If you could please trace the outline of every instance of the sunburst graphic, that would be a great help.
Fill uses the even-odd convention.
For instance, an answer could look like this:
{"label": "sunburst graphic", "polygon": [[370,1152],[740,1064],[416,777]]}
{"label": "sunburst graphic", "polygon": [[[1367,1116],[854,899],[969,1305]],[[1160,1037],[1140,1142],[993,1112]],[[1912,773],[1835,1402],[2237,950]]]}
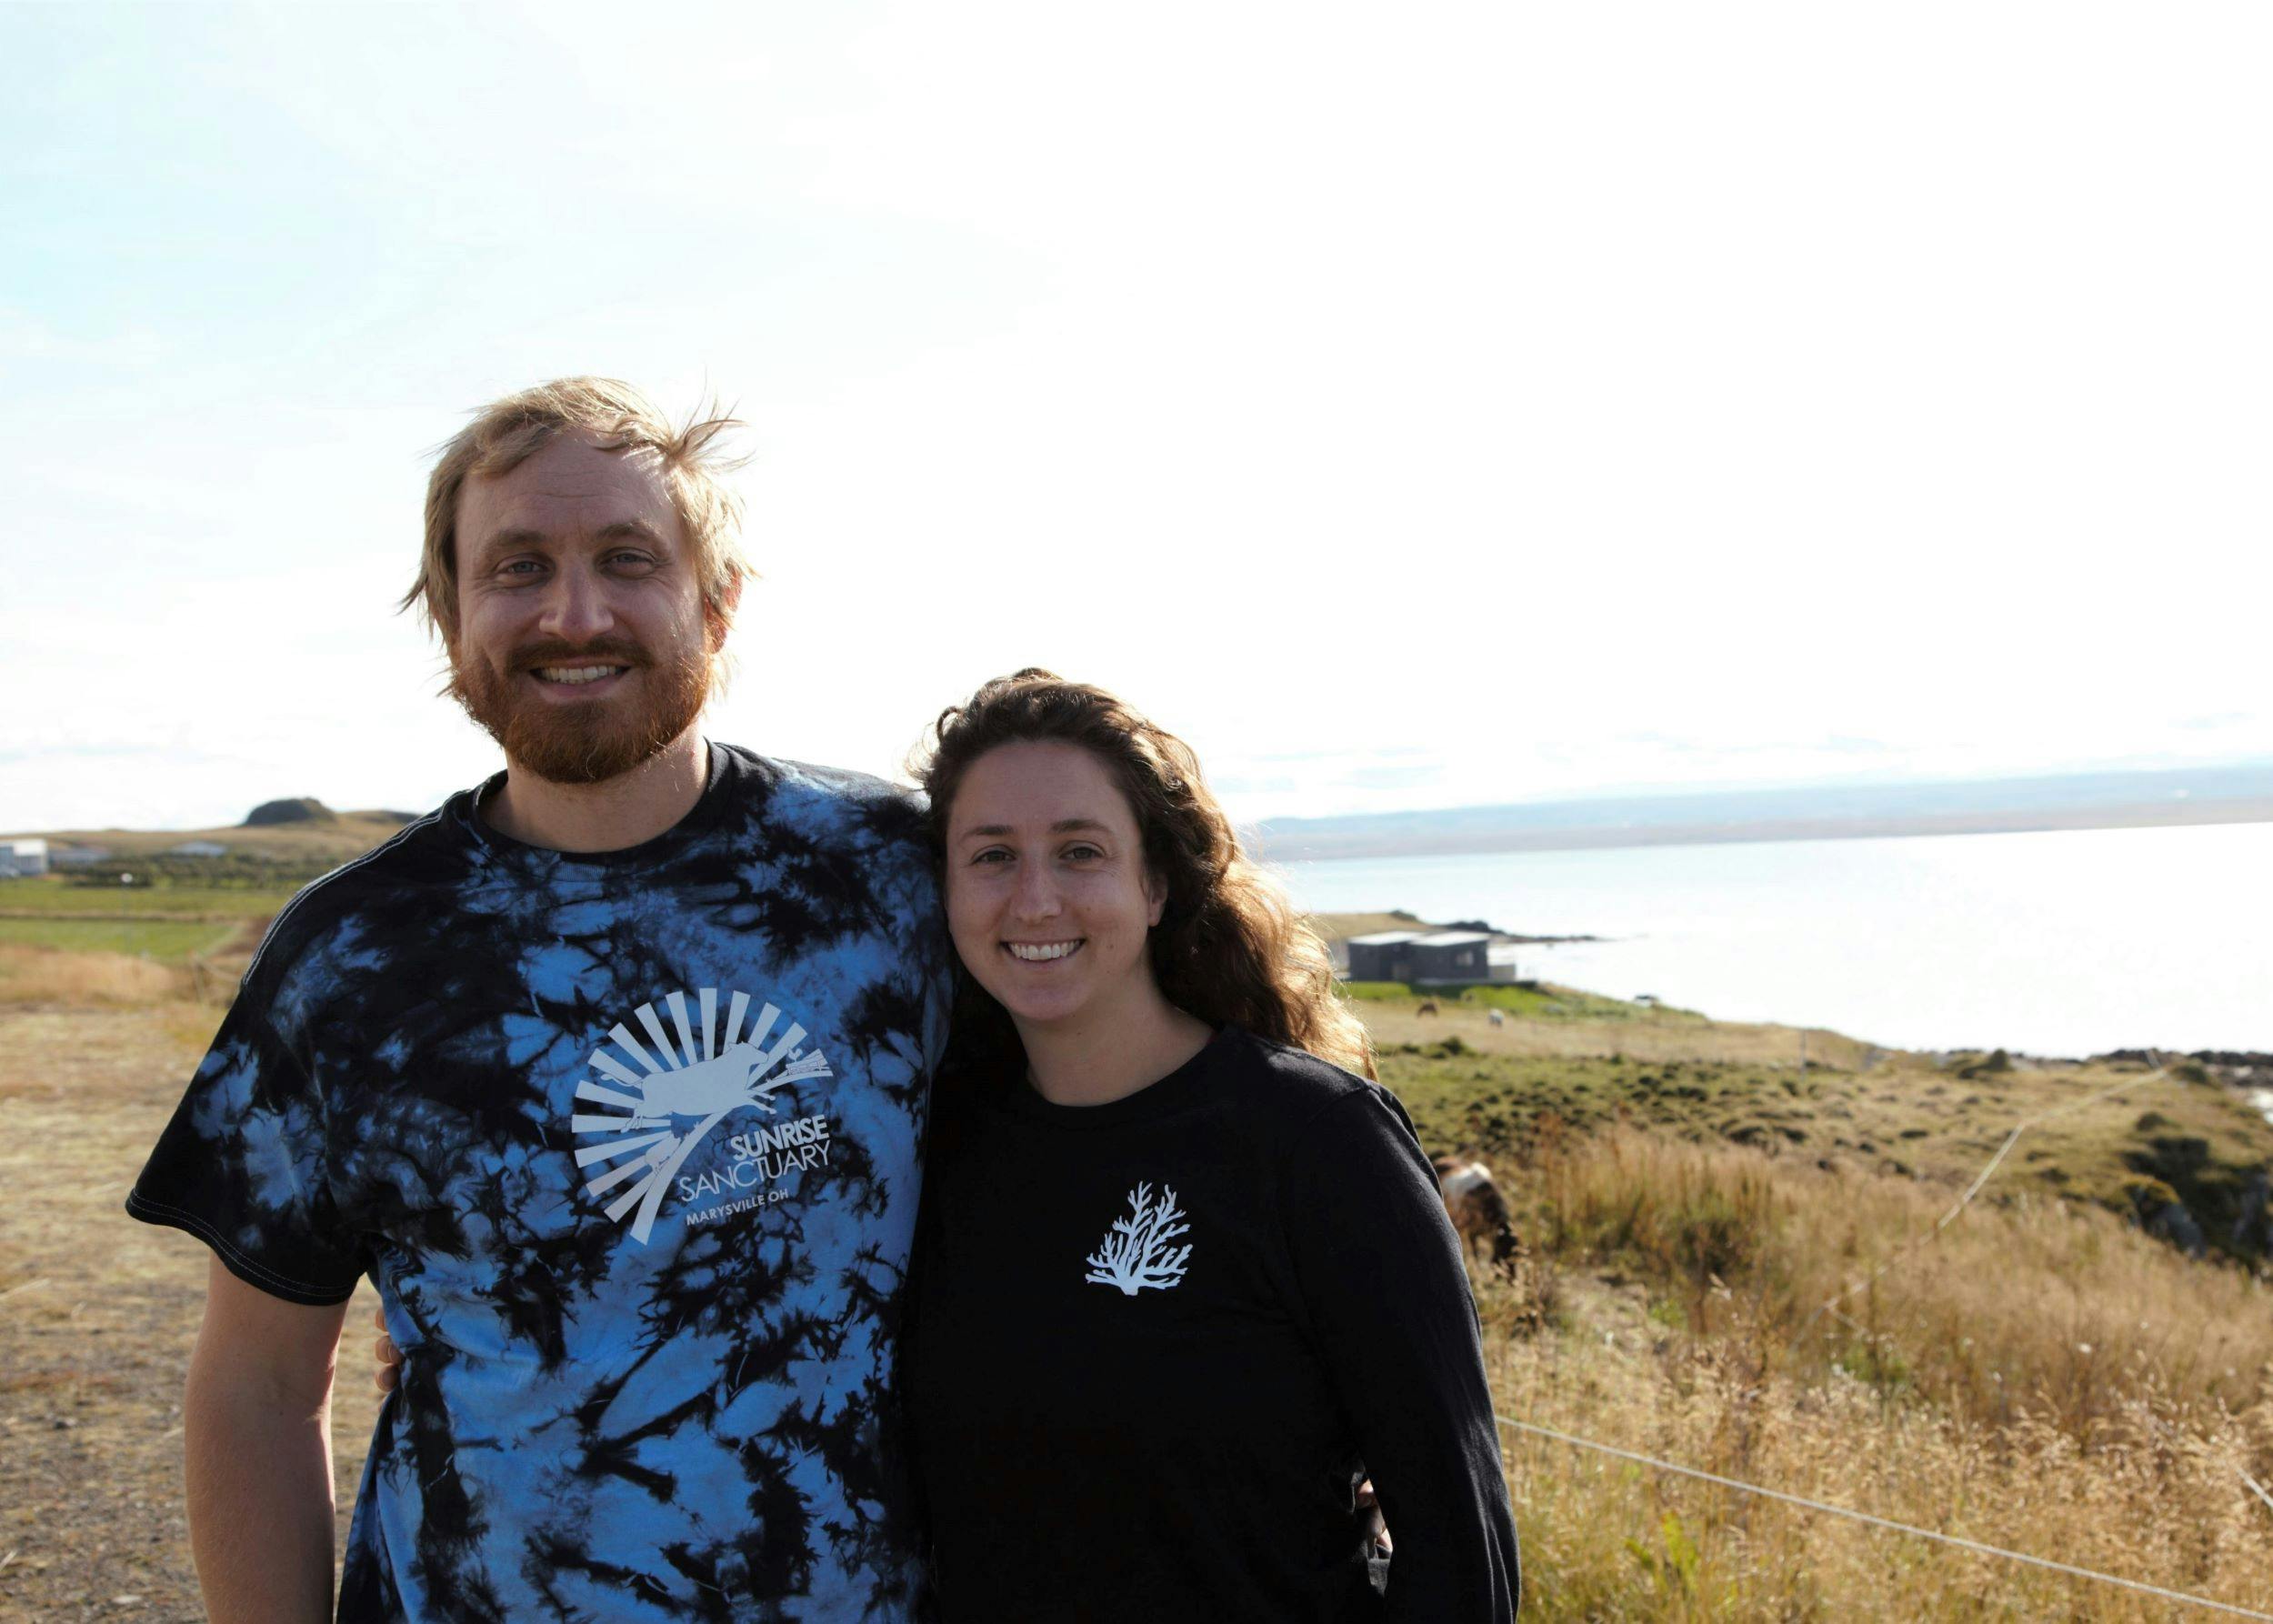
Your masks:
{"label": "sunburst graphic", "polygon": [[772,1114],[776,1091],[833,1075],[830,1064],[819,1051],[801,1049],[806,1029],[793,1019],[777,1038],[772,1036],[783,1012],[765,1002],[746,1034],[743,1024],[752,998],[745,992],[733,991],[720,1025],[716,987],[695,990],[695,1020],[690,1022],[689,992],[674,990],[659,1002],[671,1020],[667,1030],[656,1002],[641,1005],[633,1017],[648,1040],[644,1043],[622,1022],[609,1032],[614,1052],[605,1045],[589,1058],[592,1073],[575,1091],[579,1101],[625,1113],[577,1113],[570,1123],[576,1136],[591,1136],[575,1153],[580,1168],[612,1163],[584,1186],[586,1195],[599,1198],[617,1191],[605,1208],[610,1220],[621,1221],[636,1208],[629,1234],[644,1246],[676,1172],[692,1151],[729,1113],[747,1108]]}

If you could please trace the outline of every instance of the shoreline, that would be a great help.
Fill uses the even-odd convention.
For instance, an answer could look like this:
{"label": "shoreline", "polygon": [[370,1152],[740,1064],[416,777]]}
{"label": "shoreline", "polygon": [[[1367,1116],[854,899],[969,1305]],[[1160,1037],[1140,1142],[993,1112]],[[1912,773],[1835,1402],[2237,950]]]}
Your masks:
{"label": "shoreline", "polygon": [[2273,797],[2199,801],[2140,803],[2058,810],[2039,809],[1855,817],[1802,817],[1741,822],[1618,826],[1589,825],[1416,833],[1406,838],[1358,831],[1294,831],[1274,839],[1267,824],[1260,832],[1261,855],[1269,862],[1299,862],[1687,846],[2032,833],[2273,823]]}

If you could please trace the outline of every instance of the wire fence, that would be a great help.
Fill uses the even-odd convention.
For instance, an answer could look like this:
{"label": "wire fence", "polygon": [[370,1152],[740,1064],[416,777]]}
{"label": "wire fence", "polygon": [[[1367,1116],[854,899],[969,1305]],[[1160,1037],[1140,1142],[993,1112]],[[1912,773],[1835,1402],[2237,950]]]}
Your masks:
{"label": "wire fence", "polygon": [[[2273,1621],[2271,1613],[2003,1548],[1712,1473],[1539,1425],[1495,1414],[1499,1426],[1664,1472],[1949,1547],[2234,1617]],[[1788,1346],[1796,1351],[1825,1315],[1854,1325],[1837,1306],[1867,1287],[1916,1251],[1931,1243],[1962,1216],[2026,1132],[2058,1117],[2168,1077],[2168,1065],[2158,1063],[2151,1071],[2031,1115],[2016,1125],[1966,1190],[1933,1225],[1817,1307]],[[2241,1483],[2272,1511],[2273,1495],[2245,1470],[2235,1469]]]}
{"label": "wire fence", "polygon": [[2273,1621],[2273,1614],[1995,1546],[1711,1473],[1535,1424],[1496,1414],[1495,1419],[1503,1427],[1624,1460],[1643,1467],[1971,1552],[2238,1618]]}

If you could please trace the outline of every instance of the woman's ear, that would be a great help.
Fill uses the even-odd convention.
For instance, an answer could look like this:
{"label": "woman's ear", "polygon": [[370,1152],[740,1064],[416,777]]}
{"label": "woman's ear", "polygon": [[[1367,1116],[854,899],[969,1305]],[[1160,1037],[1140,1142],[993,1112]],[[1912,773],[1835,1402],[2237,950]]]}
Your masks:
{"label": "woman's ear", "polygon": [[1168,887],[1148,863],[1145,868],[1144,891],[1148,902],[1148,926],[1156,927],[1161,923],[1168,896]]}

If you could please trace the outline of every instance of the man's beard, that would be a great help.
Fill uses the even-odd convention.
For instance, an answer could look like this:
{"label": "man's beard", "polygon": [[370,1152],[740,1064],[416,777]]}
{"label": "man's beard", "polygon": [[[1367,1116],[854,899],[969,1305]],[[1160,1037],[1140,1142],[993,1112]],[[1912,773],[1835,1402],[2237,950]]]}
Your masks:
{"label": "man's beard", "polygon": [[[711,680],[711,662],[701,649],[681,649],[661,663],[629,639],[604,638],[583,646],[544,640],[515,649],[504,672],[478,656],[454,665],[448,690],[475,721],[495,737],[513,766],[554,783],[585,785],[608,780],[643,764],[686,731],[705,707]],[[646,702],[633,709],[617,698],[562,706],[520,690],[518,678],[535,668],[598,664],[623,665],[637,675]]]}

